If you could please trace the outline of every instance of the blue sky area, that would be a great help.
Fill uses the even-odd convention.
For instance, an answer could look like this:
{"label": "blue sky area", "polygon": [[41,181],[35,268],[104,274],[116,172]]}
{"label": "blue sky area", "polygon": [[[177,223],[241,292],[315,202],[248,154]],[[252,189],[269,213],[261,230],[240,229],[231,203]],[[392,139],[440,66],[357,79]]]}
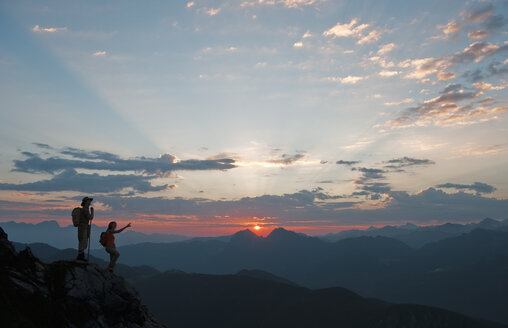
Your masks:
{"label": "blue sky area", "polygon": [[111,220],[132,221],[135,230],[202,235],[224,234],[258,224],[266,231],[279,226],[312,234],[373,225],[478,221],[486,217],[505,219],[508,208],[508,1],[370,1],[279,0],[197,1],[1,1],[0,8],[0,221],[36,222],[49,219],[70,225],[70,211],[84,195],[94,197],[98,224]]}

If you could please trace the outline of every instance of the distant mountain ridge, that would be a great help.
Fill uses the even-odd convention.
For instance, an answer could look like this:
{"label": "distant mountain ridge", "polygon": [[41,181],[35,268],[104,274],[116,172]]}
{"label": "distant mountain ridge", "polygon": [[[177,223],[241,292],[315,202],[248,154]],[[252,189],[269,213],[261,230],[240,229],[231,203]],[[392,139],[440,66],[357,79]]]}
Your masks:
{"label": "distant mountain ridge", "polygon": [[[10,240],[27,244],[41,242],[61,249],[77,247],[77,228],[71,225],[62,227],[55,221],[45,221],[35,224],[10,221],[8,222],[0,222],[0,227],[9,232]],[[181,235],[165,234],[147,234],[131,230],[127,230],[122,233],[122,238],[119,238],[116,242],[118,246],[146,242],[176,242],[189,239],[189,237]],[[101,232],[106,230],[106,228],[92,224],[91,230],[92,234],[91,238],[92,242],[91,247],[93,249],[100,248],[99,239]]]}
{"label": "distant mountain ridge", "polygon": [[[490,230],[508,231],[508,219],[501,221],[487,218],[478,223],[462,224],[448,223],[430,226],[419,226],[409,223],[397,226],[386,226],[379,228],[372,227],[362,230],[353,229],[324,235],[314,236],[328,242],[333,242],[343,239],[364,236],[382,236],[397,239],[412,247],[418,248],[428,243],[459,235],[480,228]],[[60,228],[57,222],[49,220],[34,224],[13,221],[5,222],[0,222],[0,227],[10,232],[11,240],[27,244],[41,242],[62,249],[76,247],[76,228],[71,225]],[[186,241],[216,241],[227,242],[237,234],[212,237],[190,237],[182,235],[161,233],[147,234],[131,230],[128,230],[122,233],[122,238],[118,239],[117,246],[129,245],[143,243],[168,243]],[[107,228],[92,224],[92,249],[101,248],[98,242],[100,233]],[[276,237],[278,227],[274,232],[271,238]],[[297,235],[306,236],[305,234],[293,232]]]}
{"label": "distant mountain ridge", "polygon": [[452,237],[478,229],[495,230],[508,231],[508,219],[500,221],[489,218],[485,219],[477,223],[462,224],[450,223],[445,223],[440,225],[424,226],[417,226],[411,223],[407,223],[399,226],[386,226],[379,228],[371,227],[364,230],[347,230],[340,232],[317,236],[323,240],[333,242],[343,239],[364,236],[369,236],[373,237],[378,236],[390,237],[401,241],[412,247],[418,248],[423,246],[428,243],[433,242]]}

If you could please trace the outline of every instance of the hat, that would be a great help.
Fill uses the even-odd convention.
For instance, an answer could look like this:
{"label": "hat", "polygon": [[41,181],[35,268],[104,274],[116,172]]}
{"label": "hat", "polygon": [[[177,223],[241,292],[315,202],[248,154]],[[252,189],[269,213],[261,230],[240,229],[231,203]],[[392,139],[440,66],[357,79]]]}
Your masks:
{"label": "hat", "polygon": [[82,201],[81,205],[83,206],[85,202],[89,201],[87,200],[91,201],[94,199],[89,197],[84,197],[82,200]]}

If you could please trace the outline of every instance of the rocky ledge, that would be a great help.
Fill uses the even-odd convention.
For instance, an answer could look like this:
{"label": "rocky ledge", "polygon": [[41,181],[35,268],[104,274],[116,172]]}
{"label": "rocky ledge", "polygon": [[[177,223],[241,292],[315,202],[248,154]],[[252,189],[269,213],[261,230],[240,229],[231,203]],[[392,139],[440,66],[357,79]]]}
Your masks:
{"label": "rocky ledge", "polygon": [[3,327],[102,327],[128,328],[143,327],[149,328],[164,327],[151,316],[143,305],[137,293],[124,279],[93,264],[62,261],[46,264],[37,259],[28,248],[18,253],[7,239],[7,235],[0,227],[0,321]]}

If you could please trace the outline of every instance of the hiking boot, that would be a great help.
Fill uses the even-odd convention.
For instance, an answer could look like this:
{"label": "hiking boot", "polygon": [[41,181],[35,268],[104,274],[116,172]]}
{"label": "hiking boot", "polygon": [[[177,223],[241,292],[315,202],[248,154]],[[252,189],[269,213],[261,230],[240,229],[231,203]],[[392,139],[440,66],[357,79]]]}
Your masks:
{"label": "hiking boot", "polygon": [[76,259],[76,261],[86,261],[86,260],[83,253],[79,253]]}

